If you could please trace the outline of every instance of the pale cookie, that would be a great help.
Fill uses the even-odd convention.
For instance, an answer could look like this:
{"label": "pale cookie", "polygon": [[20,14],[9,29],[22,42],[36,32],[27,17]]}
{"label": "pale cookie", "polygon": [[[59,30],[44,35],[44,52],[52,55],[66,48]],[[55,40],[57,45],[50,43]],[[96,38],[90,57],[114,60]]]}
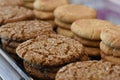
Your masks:
{"label": "pale cookie", "polygon": [[71,31],[75,33],[77,35],[87,39],[94,40],[100,40],[100,37],[101,31],[105,29],[105,28],[114,27],[113,24],[107,21],[96,19],[81,19],[76,21],[72,24],[71,29]]}
{"label": "pale cookie", "polygon": [[100,49],[99,48],[87,47],[85,45],[85,54],[89,54],[87,55],[91,57],[94,56],[100,56]]}
{"label": "pale cookie", "polygon": [[54,19],[54,15],[53,12],[48,12],[33,10],[35,11],[33,11],[36,17],[36,18],[43,19],[48,19],[49,20],[50,19]]}
{"label": "pale cookie", "polygon": [[84,45],[90,47],[98,47],[98,49],[100,45],[100,41],[96,40],[92,40],[86,39],[74,34],[74,39],[78,40],[80,42]]}
{"label": "pale cookie", "polygon": [[55,34],[51,34],[49,35],[42,35],[36,38],[37,39],[32,39],[25,42],[24,42],[17,47],[16,51],[19,56],[20,57],[24,60],[31,63],[32,64],[37,64],[43,66],[48,66],[46,67],[53,66],[58,66],[73,62],[73,61],[77,61],[82,60],[82,57],[87,57],[87,56],[84,52],[84,48],[82,44],[81,44],[77,41],[73,39],[60,35]]}
{"label": "pale cookie", "polygon": [[54,12],[55,17],[60,20],[64,22],[71,23],[72,23],[77,20],[79,19],[83,19],[96,18],[97,15],[96,10],[93,9],[89,7],[82,5],[72,4],[67,5],[61,6],[57,8],[56,9]]}
{"label": "pale cookie", "polygon": [[117,57],[120,57],[120,49],[114,48],[107,45],[102,42],[100,44],[100,48],[105,54],[105,55]]}
{"label": "pale cookie", "polygon": [[119,80],[120,78],[120,65],[116,65],[110,62],[100,61],[87,61],[83,62],[80,62],[72,63],[66,66],[65,66],[59,70],[56,76],[55,80]]}
{"label": "pale cookie", "polygon": [[120,48],[120,28],[119,27],[115,27],[113,28],[108,28],[104,29],[101,33],[101,37],[100,35],[102,42],[103,42],[111,47],[118,48]]}
{"label": "pale cookie", "polygon": [[53,11],[59,6],[61,6],[69,3],[68,0],[36,0],[34,3],[34,9],[44,11]]}
{"label": "pale cookie", "polygon": [[70,30],[59,27],[57,27],[57,33],[68,37],[73,37],[73,34]]}
{"label": "pale cookie", "polygon": [[117,57],[105,55],[105,54],[102,50],[101,52],[101,56],[103,60],[112,62],[112,63],[116,64],[120,64],[120,57]]}
{"label": "pale cookie", "polygon": [[34,14],[33,14],[32,10],[27,9],[23,7],[13,6],[3,6],[5,7],[0,7],[0,25],[8,23],[20,21],[32,19],[34,18]]}
{"label": "pale cookie", "polygon": [[55,23],[60,27],[65,29],[69,29],[70,31],[71,28],[71,24],[67,23],[65,23],[57,19],[55,19]]}

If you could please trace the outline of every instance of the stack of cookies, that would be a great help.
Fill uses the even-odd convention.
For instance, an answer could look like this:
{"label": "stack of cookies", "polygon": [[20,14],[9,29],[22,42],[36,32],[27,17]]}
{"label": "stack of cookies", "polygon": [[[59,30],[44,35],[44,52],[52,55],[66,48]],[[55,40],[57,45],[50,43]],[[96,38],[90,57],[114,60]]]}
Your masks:
{"label": "stack of cookies", "polygon": [[101,32],[101,37],[102,43],[101,41],[100,46],[102,58],[104,60],[110,61],[117,64],[120,64],[120,28],[118,27],[113,27],[115,28],[110,28],[106,29]]}
{"label": "stack of cookies", "polygon": [[33,9],[33,4],[35,0],[23,0],[24,6],[25,7],[31,9]]}
{"label": "stack of cookies", "polygon": [[25,20],[29,20],[34,18],[34,15],[32,11],[23,7],[17,6],[2,6],[4,7],[0,7],[0,25],[2,25],[8,23],[16,22]]}
{"label": "stack of cookies", "polygon": [[74,4],[68,4],[70,5],[66,5],[58,7],[54,12],[55,18],[55,23],[57,24],[58,28],[57,29],[57,33],[65,36],[72,37],[73,37],[73,33],[72,33],[70,28],[72,23],[77,20],[79,19],[83,19],[96,18],[97,15],[96,10],[93,9],[86,6]]}
{"label": "stack of cookies", "polygon": [[75,40],[61,35],[55,34],[51,34],[47,35],[43,35],[39,36],[35,39],[32,39],[25,42],[21,44],[17,47],[16,51],[20,58],[21,57],[24,61],[24,66],[27,72],[33,76],[34,77],[39,78],[35,80],[54,80],[57,72],[61,67],[67,64],[72,62],[79,61],[88,60],[88,56],[84,53],[84,49],[83,45],[79,43],[79,42]]}
{"label": "stack of cookies", "polygon": [[100,57],[100,50],[99,45],[101,40],[100,37],[101,30],[105,29],[106,28],[113,27],[113,24],[109,22],[103,20],[93,19],[81,19],[76,21],[72,24],[71,29],[74,34],[74,38],[82,43],[85,47],[85,53],[89,55],[91,57]]}
{"label": "stack of cookies", "polygon": [[68,0],[36,0],[34,3],[34,13],[36,17],[37,18],[41,20],[44,20],[51,23],[51,24],[55,25],[54,20],[54,14],[53,13],[55,9],[59,6],[64,5],[69,3]]}
{"label": "stack of cookies", "polygon": [[80,62],[72,63],[64,67],[59,70],[56,76],[56,79],[54,80],[120,80],[120,65],[116,65],[110,62],[98,61],[83,61],[85,62]]}
{"label": "stack of cookies", "polygon": [[52,29],[50,24],[42,21],[33,20],[31,21],[23,21],[11,23],[9,23],[0,27],[0,37],[2,40],[1,39],[2,43],[2,48],[9,53],[12,57],[16,59],[16,60],[19,59],[16,54],[16,47],[21,43],[25,41],[36,37],[43,34],[47,34],[52,33]]}

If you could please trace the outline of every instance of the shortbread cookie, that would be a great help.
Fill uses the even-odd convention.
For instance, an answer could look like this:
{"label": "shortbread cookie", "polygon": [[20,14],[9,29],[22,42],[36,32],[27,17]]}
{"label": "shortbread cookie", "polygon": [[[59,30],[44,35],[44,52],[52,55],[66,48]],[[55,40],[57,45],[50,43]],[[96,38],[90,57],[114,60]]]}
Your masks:
{"label": "shortbread cookie", "polygon": [[100,44],[100,48],[105,54],[109,56],[120,57],[120,49],[114,48],[107,45],[102,42]]}
{"label": "shortbread cookie", "polygon": [[78,40],[80,42],[84,45],[90,47],[98,47],[98,49],[100,45],[100,41],[96,40],[92,40],[86,39],[74,34],[74,39]]}
{"label": "shortbread cookie", "polygon": [[54,80],[119,80],[120,78],[120,74],[119,76],[120,72],[120,65],[116,65],[110,62],[100,61],[87,61],[85,62],[80,62],[72,63],[64,67],[59,70],[56,76],[56,79]]}
{"label": "shortbread cookie", "polygon": [[16,7],[12,6],[3,6],[5,7],[0,7],[0,25],[8,23],[20,21],[32,19],[34,18],[34,15],[32,11],[23,7],[14,6]]}
{"label": "shortbread cookie", "polygon": [[106,29],[104,28],[114,27],[113,24],[107,21],[95,19],[83,19],[81,20],[81,19],[76,21],[72,24],[71,28],[72,32],[73,32],[77,35],[87,39],[94,40],[100,40],[100,36],[101,30]]}
{"label": "shortbread cookie", "polygon": [[36,18],[42,19],[46,19],[51,20],[49,19],[54,19],[54,15],[53,12],[47,12],[34,10],[34,15],[35,13]]}
{"label": "shortbread cookie", "polygon": [[55,19],[55,23],[60,27],[65,29],[69,29],[70,31],[71,28],[71,24],[67,23],[65,23],[57,19]]}
{"label": "shortbread cookie", "polygon": [[108,28],[104,29],[101,33],[101,37],[100,35],[102,42],[103,42],[111,47],[118,48],[120,48],[120,36],[119,38],[120,34],[120,28],[119,27],[116,27],[112,28]]}
{"label": "shortbread cookie", "polygon": [[70,30],[59,27],[57,27],[57,33],[65,36],[70,37],[72,38],[73,36],[73,32],[70,31]]}
{"label": "shortbread cookie", "polygon": [[96,18],[97,15],[96,10],[93,9],[89,7],[82,5],[72,4],[68,4],[70,5],[66,5],[58,7],[54,12],[55,17],[60,20],[64,22],[71,23],[72,23],[77,20],[79,19],[83,19]]}
{"label": "shortbread cookie", "polygon": [[68,0],[36,0],[34,3],[34,9],[42,11],[53,11],[59,6],[64,5],[69,3]]}

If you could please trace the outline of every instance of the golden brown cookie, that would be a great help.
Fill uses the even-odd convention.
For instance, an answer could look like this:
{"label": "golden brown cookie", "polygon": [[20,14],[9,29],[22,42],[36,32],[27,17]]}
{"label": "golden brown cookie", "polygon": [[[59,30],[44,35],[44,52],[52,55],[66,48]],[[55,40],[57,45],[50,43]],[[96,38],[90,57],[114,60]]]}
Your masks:
{"label": "golden brown cookie", "polygon": [[101,30],[106,29],[104,28],[114,27],[113,24],[107,21],[96,19],[81,19],[76,21],[72,24],[71,29],[71,31],[75,33],[77,35],[87,39],[94,40],[100,40],[100,36]]}
{"label": "golden brown cookie", "polygon": [[101,52],[101,56],[103,60],[112,62],[112,63],[116,64],[120,64],[120,57],[117,57],[105,55],[106,53],[105,54],[102,50]]}
{"label": "golden brown cookie", "polygon": [[33,2],[24,2],[24,7],[28,8],[33,9]]}
{"label": "golden brown cookie", "polygon": [[0,7],[0,25],[13,22],[21,21],[26,20],[33,19],[34,15],[32,11],[23,7],[13,6],[3,6],[5,7]]}
{"label": "golden brown cookie", "polygon": [[23,1],[21,0],[13,0],[15,1],[11,0],[0,0],[0,4],[1,8],[3,6],[23,6]]}
{"label": "golden brown cookie", "polygon": [[56,9],[54,12],[55,17],[60,20],[64,22],[71,23],[72,23],[77,20],[79,19],[83,19],[96,18],[97,15],[96,10],[93,9],[89,7],[82,5],[72,4],[67,5],[61,6],[57,8]]}
{"label": "golden brown cookie", "polygon": [[71,24],[67,23],[65,23],[57,19],[55,19],[55,21],[56,25],[57,25],[62,28],[67,29],[69,29],[70,31],[71,27]]}
{"label": "golden brown cookie", "polygon": [[54,11],[54,9],[55,9],[59,6],[64,5],[69,3],[68,0],[36,0],[34,3],[34,9],[44,11]]}
{"label": "golden brown cookie", "polygon": [[80,42],[84,45],[90,47],[98,47],[98,49],[100,45],[100,41],[96,40],[92,40],[86,39],[74,34],[74,39],[78,40]]}
{"label": "golden brown cookie", "polygon": [[46,19],[51,20],[49,19],[54,19],[54,15],[53,12],[48,12],[33,10],[35,11],[33,11],[36,17],[37,18],[42,19]]}
{"label": "golden brown cookie", "polygon": [[118,27],[114,27],[112,28],[108,28],[104,29],[101,33],[101,37],[100,35],[102,42],[103,42],[111,47],[118,48],[120,48],[120,36],[119,38],[120,34],[120,28]]}
{"label": "golden brown cookie", "polygon": [[98,48],[90,47],[86,47],[85,45],[85,54],[89,54],[87,55],[91,57],[94,56],[100,56],[100,49]]}
{"label": "golden brown cookie", "polygon": [[59,70],[56,76],[55,80],[119,80],[120,78],[119,74],[120,72],[120,65],[116,65],[110,62],[100,61],[87,61],[83,62],[80,62],[72,63],[66,66],[65,66]]}
{"label": "golden brown cookie", "polygon": [[52,28],[50,24],[44,21],[32,20],[30,21],[24,21],[12,23],[7,24],[0,27],[0,38],[5,39],[16,41],[19,41],[17,42],[21,41],[25,41],[29,39],[37,37],[37,36],[45,34],[49,34],[53,32]]}
{"label": "golden brown cookie", "polygon": [[105,54],[105,55],[117,57],[120,57],[120,49],[114,48],[107,45],[102,42],[100,44],[100,48]]}
{"label": "golden brown cookie", "polygon": [[73,34],[70,30],[59,27],[57,27],[57,33],[68,37],[73,37]]}

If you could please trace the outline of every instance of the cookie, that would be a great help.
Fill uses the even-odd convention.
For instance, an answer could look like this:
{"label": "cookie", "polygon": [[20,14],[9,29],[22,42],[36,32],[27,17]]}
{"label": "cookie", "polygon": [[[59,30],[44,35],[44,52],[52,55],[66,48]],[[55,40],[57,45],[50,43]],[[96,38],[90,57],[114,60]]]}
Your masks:
{"label": "cookie", "polygon": [[3,6],[5,7],[0,7],[0,25],[13,22],[21,21],[26,20],[33,19],[34,15],[32,11],[23,7],[13,6]]}
{"label": "cookie", "polygon": [[0,0],[0,4],[1,8],[3,6],[23,6],[23,1],[21,0],[13,0],[15,1],[11,0]]}
{"label": "cookie", "polygon": [[56,34],[51,34],[47,35],[42,35],[36,38],[37,39],[32,39],[25,42],[21,44],[17,47],[16,51],[19,56],[20,57],[24,60],[33,64],[37,64],[43,66],[48,66],[46,67],[53,66],[58,66],[69,63],[74,61],[78,61],[81,60],[82,57],[87,57],[87,56],[84,52],[84,48],[82,44],[81,44],[77,41],[73,39],[60,35]]}
{"label": "cookie", "polygon": [[24,7],[28,8],[33,9],[33,2],[24,2]]}
{"label": "cookie", "polygon": [[40,35],[45,34],[49,34],[53,32],[51,25],[49,23],[42,21],[34,20],[30,20],[32,21],[23,21],[12,23],[7,24],[0,27],[0,38],[5,39],[16,41],[19,41],[17,42],[22,41],[20,42],[25,41],[29,39],[34,38]]}
{"label": "cookie", "polygon": [[[59,6],[64,5],[69,3],[68,0],[36,0],[34,3],[34,9],[42,11],[53,11]],[[51,6],[51,4],[52,4],[52,5]],[[47,6],[46,7],[46,5],[47,5]]]}
{"label": "cookie", "polygon": [[83,19],[96,18],[97,15],[96,10],[93,9],[89,7],[82,5],[73,4],[69,4],[67,5],[61,6],[57,8],[56,9],[54,12],[55,17],[60,20],[67,23],[72,23],[77,20],[79,19]]}
{"label": "cookie", "polygon": [[98,47],[99,49],[100,41],[96,40],[91,40],[80,37],[79,36],[74,34],[74,39],[78,40],[80,42],[84,45],[88,47]]}
{"label": "cookie", "polygon": [[85,45],[85,54],[89,54],[87,55],[91,57],[94,56],[100,56],[100,49],[98,48],[90,47],[86,47]]}
{"label": "cookie", "polygon": [[25,2],[34,2],[36,0],[22,0]]}
{"label": "cookie", "polygon": [[51,20],[49,19],[54,19],[54,15],[53,12],[48,12],[33,10],[35,11],[33,11],[36,17],[37,18],[42,19],[46,19]]}
{"label": "cookie", "polygon": [[64,67],[59,70],[56,76],[56,79],[54,80],[119,80],[120,78],[119,74],[120,72],[120,66],[118,65],[116,65],[110,62],[100,61],[87,61],[85,62],[80,62],[72,63]]}
{"label": "cookie", "polygon": [[56,67],[50,68],[42,68],[38,66],[30,64],[30,63],[24,61],[24,66],[27,72],[32,76],[36,78],[38,78],[42,80],[49,80],[54,79],[56,74],[59,69],[59,66],[57,69]]}
{"label": "cookie", "polygon": [[103,42],[111,47],[118,48],[120,48],[120,36],[119,38],[120,32],[120,28],[119,27],[116,27],[112,28],[108,28],[104,29],[101,33],[101,37],[100,35],[102,42]]}
{"label": "cookie", "polygon": [[104,28],[114,27],[113,24],[107,21],[96,19],[81,19],[76,21],[72,24],[71,29],[71,31],[77,35],[82,37],[86,39],[95,40],[100,40],[100,36],[101,30],[106,29]]}
{"label": "cookie", "polygon": [[56,22],[55,24],[54,20],[43,20],[51,24],[54,30],[56,27]]}
{"label": "cookie", "polygon": [[57,33],[68,37],[73,37],[73,34],[70,30],[59,27],[57,27]]}
{"label": "cookie", "polygon": [[70,31],[71,25],[72,24],[66,23],[65,23],[57,19],[55,19],[55,23],[60,27],[65,29],[69,29]]}
{"label": "cookie", "polygon": [[101,56],[103,60],[112,62],[112,63],[116,64],[120,64],[120,57],[117,57],[105,55],[106,53],[105,54],[102,50],[101,52]]}
{"label": "cookie", "polygon": [[100,48],[105,54],[105,55],[117,57],[120,57],[120,49],[114,48],[107,45],[102,42],[100,44]]}

